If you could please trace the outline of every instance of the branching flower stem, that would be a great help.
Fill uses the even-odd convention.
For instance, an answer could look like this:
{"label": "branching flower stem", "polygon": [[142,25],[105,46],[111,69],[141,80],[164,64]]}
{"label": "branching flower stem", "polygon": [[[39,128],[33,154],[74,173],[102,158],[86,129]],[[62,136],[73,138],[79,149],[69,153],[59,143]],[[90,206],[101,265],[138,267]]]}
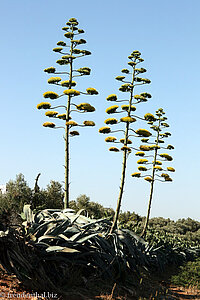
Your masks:
{"label": "branching flower stem", "polygon": [[[150,195],[149,200],[147,214],[145,221],[145,224],[142,232],[141,237],[145,237],[150,215],[151,206],[153,194],[154,185],[155,177],[155,171],[156,171],[154,167],[155,167],[156,163],[158,149],[156,146],[155,150],[153,163],[152,172],[151,178],[152,178],[150,191]],[[158,145],[159,141],[160,130],[157,131],[156,145]],[[160,117],[159,120],[158,128],[160,128],[161,122]]]}
{"label": "branching flower stem", "polygon": [[[117,203],[117,207],[115,213],[112,225],[110,232],[110,235],[116,229],[117,225],[117,221],[119,216],[121,204],[124,188],[125,181],[126,169],[127,160],[128,156],[127,150],[126,148],[123,152],[122,174],[121,177],[120,189]],[[132,116],[131,115],[131,107],[133,98],[133,94],[134,86],[133,86],[135,74],[135,65],[133,70],[132,77],[132,83],[131,81],[132,87],[130,93],[129,105],[128,112],[128,117]],[[128,142],[129,130],[129,122],[127,122],[126,125],[124,141],[124,146],[127,146]],[[136,59],[135,60],[136,62]]]}
{"label": "branching flower stem", "polygon": [[67,109],[67,106],[61,105],[57,106],[55,106],[50,108],[50,109],[63,108]]}
{"label": "branching flower stem", "polygon": [[[64,208],[68,208],[69,206],[69,149],[69,131],[70,129],[69,125],[66,125],[65,128],[65,167],[66,165],[65,172],[65,176],[64,195]],[[71,95],[68,95],[68,98],[66,112],[66,122],[68,122],[70,117],[70,109]],[[71,89],[72,85],[72,79],[73,65],[73,61],[74,60],[70,59],[70,63],[69,80],[69,89]],[[73,53],[73,45],[72,38],[71,36],[70,55],[74,54]],[[73,27],[72,29],[72,34],[73,32]]]}

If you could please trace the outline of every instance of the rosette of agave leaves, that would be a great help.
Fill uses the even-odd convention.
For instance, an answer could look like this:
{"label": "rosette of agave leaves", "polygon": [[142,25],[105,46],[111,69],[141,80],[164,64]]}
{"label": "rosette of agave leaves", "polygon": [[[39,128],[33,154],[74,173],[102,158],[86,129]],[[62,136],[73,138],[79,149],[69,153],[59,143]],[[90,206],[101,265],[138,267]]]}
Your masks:
{"label": "rosette of agave leaves", "polygon": [[83,49],[78,49],[87,43],[85,39],[80,38],[80,35],[84,33],[84,30],[78,28],[78,22],[75,18],[71,18],[62,29],[65,33],[64,36],[67,41],[59,41],[53,51],[60,55],[60,58],[55,62],[60,66],[64,67],[64,70],[58,70],[54,67],[49,67],[43,70],[52,76],[48,80],[48,84],[63,88],[63,91],[56,92],[51,90],[44,93],[43,97],[55,103],[55,105],[50,102],[42,102],[37,105],[37,109],[43,109],[47,110],[45,114],[47,117],[63,121],[64,122],[57,125],[53,122],[45,122],[42,126],[50,128],[67,128],[72,131],[67,132],[71,137],[79,135],[78,130],[72,130],[75,127],[82,127],[95,126],[94,121],[86,120],[81,124],[80,124],[72,118],[72,113],[75,112],[83,113],[95,111],[95,107],[85,101],[80,102],[76,100],[80,95],[83,99],[84,94],[88,96],[98,94],[98,92],[95,88],[89,87],[84,92],[76,88],[77,84],[76,79],[78,77],[90,75],[91,69],[87,67],[75,68],[73,63],[80,58],[86,56],[91,55],[90,51]]}
{"label": "rosette of agave leaves", "polygon": [[[107,118],[104,122],[106,126],[100,128],[98,133],[108,134],[113,133],[122,132],[123,138],[118,139],[114,136],[109,136],[104,139],[108,143],[120,144],[109,148],[109,151],[117,152],[122,151],[129,153],[134,149],[131,145],[132,143],[131,139],[132,133],[137,136],[139,136],[137,132],[131,128],[136,121],[138,117],[135,113],[136,109],[136,105],[140,103],[147,102],[151,97],[150,93],[144,92],[137,95],[136,93],[134,96],[134,88],[137,86],[152,83],[149,79],[141,77],[144,72],[145,74],[146,69],[139,66],[144,60],[141,58],[141,54],[138,50],[134,50],[128,58],[128,68],[121,69],[122,75],[116,77],[115,79],[123,84],[119,87],[119,91],[123,93],[122,97],[118,98],[117,94],[112,94],[107,97],[107,101],[111,102],[115,102],[115,105],[109,106],[106,110],[107,115],[115,115],[119,114],[121,116],[119,118],[115,117],[111,117]],[[116,125],[114,130],[110,127],[115,127],[112,125]]]}
{"label": "rosette of agave leaves", "polygon": [[[167,182],[171,182],[172,180],[169,174],[175,172],[175,169],[171,166],[163,166],[167,163],[171,162],[174,158],[168,153],[164,153],[174,149],[174,146],[170,144],[165,145],[165,139],[172,135],[171,133],[165,130],[170,126],[166,122],[167,118],[162,108],[159,108],[154,115],[150,113],[145,114],[144,118],[147,122],[154,134],[150,133],[146,134],[146,137],[141,139],[142,144],[140,145],[138,150],[135,154],[139,158],[137,162],[138,166],[138,171],[132,174],[132,177],[138,178],[143,177],[146,181],[151,182],[157,181]],[[141,128],[136,132],[140,135]]]}

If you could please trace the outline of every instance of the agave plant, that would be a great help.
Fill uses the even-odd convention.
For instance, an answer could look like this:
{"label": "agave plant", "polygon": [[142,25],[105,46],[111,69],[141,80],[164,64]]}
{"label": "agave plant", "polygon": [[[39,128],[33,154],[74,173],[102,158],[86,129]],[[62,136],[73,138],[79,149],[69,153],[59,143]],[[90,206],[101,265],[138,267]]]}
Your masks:
{"label": "agave plant", "polygon": [[[52,118],[57,120],[61,120],[62,124],[57,126],[54,122],[45,122],[42,126],[49,128],[56,129],[60,128],[65,130],[65,176],[64,199],[64,208],[69,207],[69,146],[70,138],[79,135],[79,131],[73,129],[75,128],[86,127],[91,127],[95,126],[95,122],[90,120],[86,120],[81,124],[71,118],[73,114],[82,113],[89,113],[95,111],[95,107],[86,102],[81,103],[77,103],[76,99],[80,96],[78,95],[85,96],[97,95],[98,91],[92,87],[88,87],[85,92],[81,91],[76,88],[77,82],[74,80],[79,77],[90,75],[91,69],[87,67],[75,68],[75,61],[83,57],[90,55],[91,51],[76,48],[83,45],[86,43],[86,39],[78,39],[79,35],[83,34],[84,30],[78,28],[78,22],[75,18],[71,18],[66,24],[67,26],[63,27],[64,36],[70,42],[59,41],[53,51],[62,56],[55,62],[59,65],[65,67],[64,71],[57,70],[53,67],[49,67],[44,70],[47,74],[56,75],[48,79],[49,84],[63,88],[64,90],[59,94],[53,91],[48,91],[43,94],[45,99],[49,99],[55,102],[59,102],[60,98],[64,99],[66,97],[66,101],[63,100],[63,104],[57,104],[54,106],[49,102],[42,102],[37,105],[37,109],[43,109],[48,110],[45,114],[48,118]],[[58,75],[65,76],[64,80]]]}
{"label": "agave plant", "polygon": [[[121,114],[125,115],[119,119],[112,117],[108,118],[104,121],[106,126],[100,128],[98,132],[104,134],[122,132],[123,135],[121,139],[118,140],[115,136],[109,136],[104,140],[108,143],[122,144],[122,147],[111,146],[108,151],[117,152],[123,152],[123,159],[121,181],[119,194],[117,204],[117,206],[111,230],[111,234],[116,227],[121,205],[124,188],[126,172],[126,168],[128,156],[133,150],[131,137],[132,137],[134,132],[135,137],[141,135],[131,128],[139,117],[135,115],[136,105],[140,103],[147,102],[151,96],[149,93],[145,92],[138,95],[134,95],[134,91],[135,87],[146,84],[148,84],[152,81],[146,78],[139,77],[139,75],[146,72],[146,69],[137,66],[144,61],[141,57],[141,53],[137,50],[134,50],[128,58],[129,59],[128,66],[131,70],[126,68],[121,70],[123,76],[118,76],[114,79],[123,83],[119,89],[125,96],[123,99],[118,99],[117,94],[112,94],[107,97],[107,101],[111,102],[115,102],[116,104],[111,106],[106,109],[106,113],[110,115],[117,114]],[[120,124],[122,129],[118,129],[112,130],[110,126],[116,127],[118,124]],[[145,133],[141,128],[141,134],[147,134],[147,130]],[[123,103],[120,110],[118,103],[120,104]]]}
{"label": "agave plant", "polygon": [[[149,113],[145,114],[144,118],[148,123],[157,136],[151,135],[152,138],[157,138],[152,141],[148,138],[151,136],[146,135],[146,137],[141,139],[142,143],[139,148],[139,151],[134,155],[141,157],[137,162],[139,164],[138,171],[133,173],[131,177],[139,178],[143,177],[147,182],[150,182],[151,186],[147,214],[144,227],[141,236],[145,236],[148,225],[150,214],[151,206],[153,195],[154,185],[155,181],[168,182],[172,182],[172,178],[170,177],[169,173],[175,172],[174,168],[170,166],[166,167],[163,166],[163,163],[167,162],[168,163],[173,160],[172,156],[167,153],[160,153],[160,151],[167,150],[172,150],[175,148],[172,145],[164,146],[165,140],[167,138],[172,134],[168,132],[164,132],[162,131],[169,127],[168,123],[166,123],[167,118],[163,109],[161,108],[155,112],[156,117],[152,114]],[[149,161],[152,157],[154,161]],[[138,134],[142,133],[139,129]],[[147,172],[151,172],[151,174],[146,174]]]}
{"label": "agave plant", "polygon": [[97,220],[88,218],[82,215],[83,209],[77,213],[69,209],[49,209],[43,210],[35,214],[30,210],[30,205],[24,206],[24,216],[27,220],[23,223],[25,234],[17,230],[11,229],[0,232],[0,247],[1,251],[0,264],[9,272],[16,274],[17,278],[26,286],[39,291],[50,290],[63,295],[67,294],[69,290],[75,286],[85,286],[85,283],[92,278],[102,278],[105,280],[116,280],[122,277],[124,281],[124,275],[135,274],[137,278],[141,278],[140,270],[143,269],[151,271],[159,269],[163,270],[165,265],[173,263],[179,264],[200,255],[200,249],[180,244],[177,240],[167,237],[148,232],[148,238],[149,242],[145,242],[144,240],[128,229],[120,229],[110,234],[111,222],[106,219],[101,219]]}

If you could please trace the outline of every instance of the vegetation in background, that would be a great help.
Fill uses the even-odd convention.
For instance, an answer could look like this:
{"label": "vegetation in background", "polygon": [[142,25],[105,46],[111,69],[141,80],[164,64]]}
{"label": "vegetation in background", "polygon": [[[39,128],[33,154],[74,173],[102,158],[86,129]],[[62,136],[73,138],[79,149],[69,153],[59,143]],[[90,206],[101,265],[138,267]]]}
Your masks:
{"label": "vegetation in background", "polygon": [[[80,94],[82,98],[85,95],[89,96],[98,94],[98,91],[92,87],[88,87],[85,92],[76,89],[77,82],[73,80],[78,77],[87,76],[91,74],[91,69],[87,67],[82,67],[75,70],[74,61],[85,56],[91,55],[91,51],[79,49],[77,47],[84,45],[87,40],[80,38],[79,40],[79,35],[84,33],[84,30],[78,28],[78,22],[75,18],[71,18],[62,29],[65,31],[64,37],[68,39],[69,43],[63,41],[59,41],[53,51],[61,55],[61,59],[56,60],[56,64],[66,67],[64,71],[58,71],[53,67],[49,67],[44,70],[45,73],[56,75],[56,77],[52,77],[47,80],[49,84],[64,88],[63,92],[58,94],[53,91],[48,91],[43,94],[45,99],[49,99],[56,102],[56,106],[52,106],[50,102],[42,102],[37,105],[37,109],[42,109],[49,110],[44,114],[50,118],[61,120],[62,123],[57,126],[52,122],[45,122],[42,126],[55,129],[61,128],[65,130],[65,175],[64,198],[64,208],[69,207],[69,153],[70,147],[69,145],[70,137],[74,137],[79,135],[79,131],[73,129],[76,127],[91,127],[95,126],[94,121],[86,120],[81,124],[74,120],[73,114],[82,113],[94,112],[95,108],[90,104],[85,102],[79,103],[75,100]],[[57,75],[65,76],[65,78],[57,77]],[[63,97],[67,97],[67,100],[64,100]],[[60,105],[60,97],[62,101]]]}
{"label": "vegetation in background", "polygon": [[[137,65],[145,61],[141,58],[141,54],[138,50],[134,50],[128,58],[129,59],[128,66],[132,69],[130,70],[126,68],[121,70],[124,76],[117,76],[115,79],[123,83],[119,89],[124,95],[123,99],[118,99],[117,94],[112,94],[107,97],[107,101],[118,103],[124,103],[119,110],[119,105],[115,105],[111,106],[106,109],[106,113],[110,115],[120,113],[126,114],[122,118],[121,116],[120,120],[113,118],[109,118],[104,121],[107,126],[102,127],[99,129],[99,133],[107,134],[112,133],[123,132],[123,137],[118,141],[116,137],[112,136],[105,137],[105,140],[107,143],[122,144],[122,147],[119,148],[111,146],[108,151],[117,152],[123,151],[122,173],[121,178],[120,189],[113,224],[111,230],[111,234],[116,227],[121,205],[124,188],[125,181],[127,160],[129,155],[132,151],[132,140],[130,139],[133,135],[133,131],[138,136],[145,134],[149,134],[147,130],[140,131],[141,135],[136,133],[138,132],[133,130],[132,125],[139,117],[134,114],[136,108],[134,104],[145,102],[152,96],[148,93],[142,93],[138,95],[134,95],[134,90],[136,86],[147,84],[151,82],[149,79],[137,76],[146,72],[146,69],[137,67],[139,66]],[[120,128],[116,127],[114,131],[109,127],[115,125],[117,126],[119,123],[124,125],[125,129],[122,129],[123,125]],[[125,95],[128,93],[128,96]]]}
{"label": "vegetation in background", "polygon": [[114,210],[111,208],[105,208],[100,204],[96,202],[90,201],[90,198],[84,194],[79,196],[78,196],[76,200],[70,201],[70,208],[74,209],[76,213],[82,209],[84,209],[86,215],[93,219],[110,218],[114,216]]}
{"label": "vegetation in background", "polygon": [[[131,275],[139,288],[147,285],[148,279],[156,274],[157,270],[164,271],[165,266],[171,265],[178,266],[183,265],[179,274],[171,278],[173,283],[183,285],[189,282],[197,287],[199,283],[199,260],[194,260],[200,253],[200,223],[189,218],[176,221],[162,218],[154,218],[150,219],[145,241],[137,235],[143,231],[145,218],[130,212],[121,212],[119,216],[119,229],[110,235],[111,222],[108,220],[113,217],[114,211],[90,200],[89,196],[81,195],[75,200],[70,202],[70,208],[75,210],[75,214],[67,210],[63,216],[62,203],[63,198],[62,187],[58,182],[52,181],[45,190],[37,190],[37,195],[40,200],[39,205],[35,210],[35,223],[25,228],[26,234],[26,240],[31,240],[25,255],[23,243],[24,239],[18,237],[19,232],[11,230],[8,236],[2,230],[0,241],[2,249],[6,250],[1,261],[6,269],[12,272],[29,287],[43,289],[46,284],[53,290],[64,294],[67,279],[68,285],[67,289],[74,286],[83,286],[85,276],[90,283],[90,277],[99,276],[103,278],[111,278],[120,284],[128,284]],[[0,195],[0,201],[20,207],[15,200],[20,198],[11,197],[11,190],[14,196],[18,193],[21,197],[22,202],[29,203],[36,194],[28,186],[23,175],[19,174],[14,181],[10,181],[7,186],[11,188],[7,193]],[[11,260],[17,268],[17,273],[10,264],[5,253],[8,253]],[[41,265],[40,250],[42,246],[43,251],[41,255],[46,257],[45,263]],[[47,209],[57,202],[57,209]],[[29,201],[22,197],[24,193],[30,196]],[[35,272],[34,278],[28,275],[30,270]],[[55,274],[59,275],[55,286]],[[0,209],[1,222],[4,215]],[[49,202],[44,202],[46,194]],[[47,210],[40,211],[41,206]],[[188,260],[193,262],[185,264]],[[141,278],[145,281],[142,285]],[[79,215],[84,213],[85,209],[85,216]],[[67,265],[63,269],[63,263]],[[87,267],[89,261],[91,266]],[[6,199],[12,200],[9,203]],[[29,259],[26,258],[28,252]],[[78,282],[75,278],[79,278]]]}
{"label": "vegetation in background", "polygon": [[[171,172],[175,172],[175,169],[169,165],[166,169],[163,166],[163,162],[168,162],[173,160],[172,156],[166,153],[159,153],[159,151],[170,150],[174,149],[174,146],[170,145],[162,147],[165,141],[164,139],[170,137],[171,133],[162,131],[169,127],[168,123],[166,123],[167,118],[162,108],[160,108],[155,112],[156,117],[148,112],[144,117],[145,119],[151,127],[150,128],[155,131],[156,135],[150,135],[154,140],[152,141],[148,138],[142,138],[141,140],[143,144],[140,145],[139,150],[135,155],[142,157],[136,162],[139,164],[138,171],[132,174],[132,177],[139,178],[143,178],[151,184],[150,195],[149,197],[147,214],[143,230],[141,236],[145,236],[148,225],[150,215],[151,205],[153,197],[153,193],[154,185],[155,181],[167,182],[171,182],[172,180],[169,174]],[[147,176],[146,172],[151,172],[151,174]],[[152,162],[148,161],[152,159],[154,160]],[[152,151],[155,153],[152,155]],[[143,172],[146,175],[142,175]]]}
{"label": "vegetation in background", "polygon": [[23,174],[18,174],[15,180],[10,180],[6,185],[6,193],[4,194],[0,193],[0,220],[5,224],[16,224],[21,221],[20,215],[23,210],[24,204],[28,204],[32,205],[32,208],[37,210],[51,207],[52,208],[63,208],[63,198],[64,196],[62,186],[59,182],[52,180],[46,189],[38,189],[36,193],[28,185],[25,179]]}
{"label": "vegetation in background", "polygon": [[[37,210],[49,208],[62,208],[62,206],[64,195],[62,189],[62,185],[58,182],[52,180],[46,189],[39,189],[36,195],[28,185],[23,174],[18,174],[15,180],[11,180],[6,184],[7,192],[4,194],[0,193],[0,219],[8,219],[8,222],[12,220],[9,216],[12,214],[16,216],[21,213],[24,204],[30,204],[35,202],[36,206],[32,208]],[[194,245],[200,244],[200,222],[194,220],[190,218],[184,219],[180,219],[176,221],[170,219],[166,219],[162,217],[156,217],[154,218],[150,218],[149,222],[149,226],[147,231],[146,240],[152,241],[155,240],[157,241],[169,237],[177,241],[179,238],[183,244],[188,243]],[[75,210],[77,212],[81,209],[85,209],[85,214],[91,218],[98,219],[107,217],[110,218],[114,216],[114,210],[111,208],[104,208],[101,204],[91,201],[89,197],[83,194],[77,197],[77,199],[70,201],[70,208]],[[119,227],[131,230],[137,234],[140,235],[144,227],[145,217],[140,216],[134,212],[127,211],[125,212],[120,212],[119,217]],[[36,198],[38,202],[35,201]]]}
{"label": "vegetation in background", "polygon": [[178,274],[172,276],[171,279],[171,283],[176,285],[178,286],[191,287],[195,287],[199,289],[200,289],[200,258],[198,258],[194,261],[190,261],[186,263],[182,266],[181,265],[178,271]]}

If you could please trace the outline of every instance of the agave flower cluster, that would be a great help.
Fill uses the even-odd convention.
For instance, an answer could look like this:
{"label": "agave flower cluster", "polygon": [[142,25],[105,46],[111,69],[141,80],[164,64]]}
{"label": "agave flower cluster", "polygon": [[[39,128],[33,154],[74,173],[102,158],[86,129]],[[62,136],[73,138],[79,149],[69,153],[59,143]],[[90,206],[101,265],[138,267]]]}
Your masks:
{"label": "agave flower cluster", "polygon": [[[84,30],[78,28],[78,22],[75,18],[71,18],[62,29],[65,32],[63,37],[67,38],[67,42],[59,41],[53,51],[60,54],[61,58],[56,61],[57,65],[68,67],[69,70],[65,71],[60,71],[53,67],[47,68],[43,71],[54,76],[49,78],[48,81],[49,84],[59,86],[65,90],[58,94],[53,91],[48,91],[43,94],[44,99],[57,100],[58,103],[63,96],[67,96],[66,106],[59,103],[54,106],[49,102],[42,102],[37,105],[37,109],[41,109],[50,110],[45,113],[46,117],[57,119],[64,120],[66,125],[70,129],[75,126],[83,127],[84,126],[93,126],[96,124],[92,121],[84,121],[83,124],[79,124],[71,119],[71,115],[74,111],[83,113],[84,112],[94,112],[95,108],[91,104],[87,103],[79,103],[77,104],[76,100],[77,96],[81,95],[97,95],[98,91],[94,88],[88,87],[85,92],[76,89],[77,82],[73,80],[76,77],[78,77],[86,75],[90,75],[91,69],[87,67],[77,69],[73,69],[74,61],[81,57],[91,55],[91,52],[87,50],[78,49],[77,46],[81,46],[87,42],[83,39],[78,39],[80,34],[84,33]],[[44,122],[43,127],[58,128],[55,123],[51,122]],[[64,75],[65,76],[64,80],[56,75]],[[69,132],[70,136],[74,136],[74,131]],[[54,111],[53,109],[62,110],[62,113],[58,111]],[[79,134],[78,130],[76,135],[80,135]],[[59,126],[59,128],[63,128],[63,126]]]}
{"label": "agave flower cluster", "polygon": [[[53,122],[45,122],[42,126],[50,128],[61,128],[65,129],[65,170],[66,168],[65,177],[65,208],[68,207],[69,201],[69,137],[79,136],[79,131],[73,129],[76,127],[91,127],[95,126],[94,121],[86,120],[81,124],[72,118],[73,112],[86,113],[95,111],[95,107],[87,102],[78,102],[79,96],[85,96],[97,95],[98,91],[92,87],[88,87],[85,91],[81,91],[76,87],[77,85],[76,78],[90,75],[91,69],[87,67],[75,68],[74,65],[75,61],[82,57],[90,55],[90,51],[78,48],[87,43],[85,39],[79,38],[80,35],[84,33],[84,30],[78,28],[78,22],[75,18],[71,18],[62,29],[65,33],[63,34],[67,41],[59,41],[53,51],[57,53],[61,56],[56,62],[59,66],[65,67],[64,71],[57,70],[53,67],[48,67],[43,71],[51,75],[47,82],[50,84],[63,89],[59,94],[51,90],[46,92],[43,94],[44,98],[49,100],[49,102],[42,102],[37,105],[37,109],[42,109],[47,110],[45,114],[47,117],[59,120],[58,122],[64,122],[57,125]],[[50,100],[56,103],[54,106],[50,101]],[[59,101],[62,100],[62,103]]]}
{"label": "agave flower cluster", "polygon": [[[120,114],[120,118],[112,117],[107,118],[104,123],[109,126],[104,126],[99,129],[99,133],[107,134],[111,133],[122,132],[124,138],[118,139],[114,136],[109,136],[105,138],[105,142],[109,143],[122,144],[121,146],[113,146],[109,148],[109,151],[118,152],[122,151],[129,155],[134,148],[131,147],[132,142],[130,138],[133,132],[136,137],[145,132],[138,132],[133,130],[132,126],[136,121],[138,117],[135,115],[136,107],[135,105],[148,101],[151,96],[149,93],[145,92],[138,95],[134,95],[134,88],[139,85],[149,84],[151,82],[149,79],[140,77],[142,73],[146,73],[146,69],[137,66],[144,61],[141,57],[141,53],[137,50],[134,50],[128,58],[129,60],[128,65],[129,69],[126,68],[121,70],[123,76],[117,76],[115,79],[123,83],[118,90],[123,93],[123,99],[118,99],[117,94],[112,94],[107,97],[107,101],[116,103],[115,105],[109,106],[106,110],[107,115],[113,115]],[[119,126],[116,126],[114,130],[110,127],[114,127],[113,125],[121,125],[119,130]],[[121,129],[122,125],[124,129]]]}
{"label": "agave flower cluster", "polygon": [[151,137],[155,139],[151,141],[148,136],[148,138],[142,138],[141,141],[142,143],[139,148],[135,155],[141,158],[137,161],[138,167],[138,171],[132,174],[132,177],[140,178],[142,177],[148,182],[150,182],[151,186],[149,199],[148,206],[147,214],[143,230],[141,236],[145,236],[149,220],[152,200],[153,198],[153,194],[154,184],[156,180],[163,182],[171,182],[172,178],[170,177],[170,173],[176,170],[171,166],[164,167],[165,164],[170,162],[173,160],[172,156],[164,151],[173,150],[175,147],[169,144],[166,146],[164,145],[165,139],[172,135],[165,129],[169,127],[168,123],[166,123],[167,117],[165,117],[165,113],[162,108],[161,108],[156,111],[155,116],[149,113],[148,113],[143,117],[147,121],[154,133]]}
{"label": "agave flower cluster", "polygon": [[[142,138],[141,140],[142,144],[140,146],[138,150],[135,154],[140,159],[137,161],[138,167],[138,171],[132,174],[132,177],[138,178],[143,177],[146,181],[151,182],[158,180],[164,182],[171,182],[172,178],[170,177],[170,173],[175,172],[174,168],[170,166],[164,167],[165,164],[172,161],[173,159],[171,155],[164,152],[173,150],[175,147],[169,144],[166,146],[164,145],[165,139],[171,136],[171,132],[165,131],[169,126],[167,122],[166,124],[167,117],[165,117],[165,113],[162,108],[161,108],[156,111],[155,116],[150,113],[145,114],[144,118],[150,126],[154,134],[149,134],[148,138]],[[151,174],[146,175],[150,172]],[[152,140],[149,139],[152,138]]]}
{"label": "agave flower cluster", "polygon": [[[106,125],[99,129],[99,133],[107,134],[114,133],[122,132],[123,136],[119,140],[114,136],[109,136],[104,139],[108,143],[121,144],[118,147],[113,145],[109,149],[109,151],[116,152],[122,151],[123,155],[122,174],[119,194],[116,211],[114,218],[113,224],[111,230],[111,234],[116,227],[119,214],[121,204],[125,181],[125,177],[127,160],[128,155],[133,151],[131,136],[147,136],[151,133],[144,129],[133,130],[132,126],[136,121],[139,117],[135,115],[136,105],[140,103],[147,102],[151,97],[150,93],[145,92],[134,96],[134,87],[141,85],[148,84],[151,82],[149,79],[141,77],[140,78],[141,74],[146,72],[146,69],[137,66],[144,61],[141,57],[141,53],[137,50],[134,50],[128,58],[129,60],[128,64],[128,68],[122,69],[121,71],[123,75],[117,76],[115,79],[121,82],[122,84],[118,90],[123,93],[123,99],[118,99],[117,94],[112,94],[107,97],[107,101],[116,103],[114,105],[110,106],[105,110],[108,115],[115,115],[108,118],[104,121]],[[113,117],[120,113],[120,118]],[[111,127],[115,127],[115,130],[111,129]]]}

